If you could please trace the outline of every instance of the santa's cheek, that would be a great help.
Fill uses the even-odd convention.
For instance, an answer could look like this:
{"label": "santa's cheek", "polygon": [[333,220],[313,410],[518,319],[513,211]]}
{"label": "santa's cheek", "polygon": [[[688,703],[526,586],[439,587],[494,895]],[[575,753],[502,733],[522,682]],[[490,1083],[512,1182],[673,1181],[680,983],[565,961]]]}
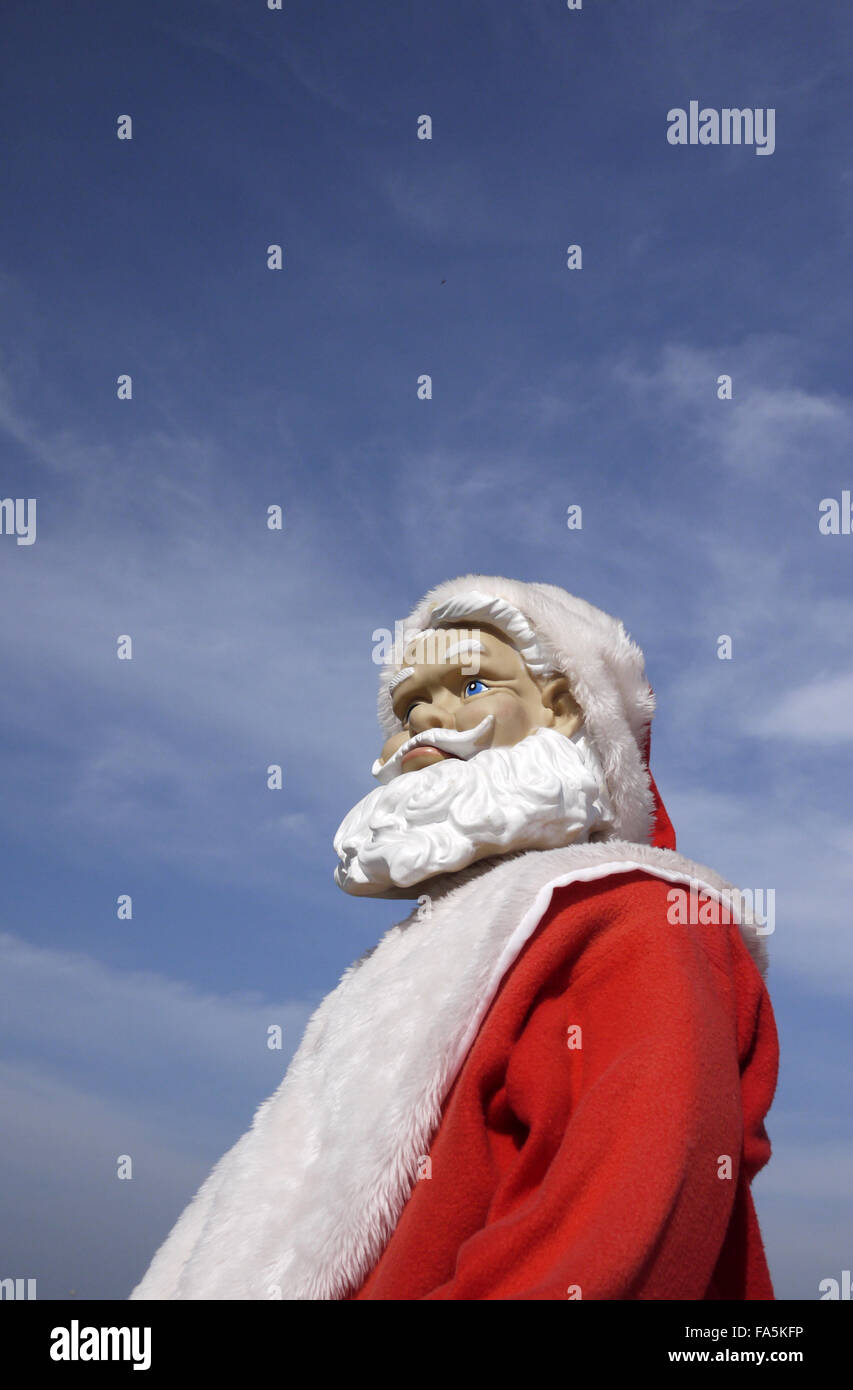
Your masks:
{"label": "santa's cheek", "polygon": [[528,712],[522,703],[512,695],[496,693],[489,696],[471,700],[469,705],[462,711],[457,719],[457,726],[461,729],[474,729],[486,716],[492,716],[495,721],[492,746],[506,746],[518,742],[528,734],[533,726]]}

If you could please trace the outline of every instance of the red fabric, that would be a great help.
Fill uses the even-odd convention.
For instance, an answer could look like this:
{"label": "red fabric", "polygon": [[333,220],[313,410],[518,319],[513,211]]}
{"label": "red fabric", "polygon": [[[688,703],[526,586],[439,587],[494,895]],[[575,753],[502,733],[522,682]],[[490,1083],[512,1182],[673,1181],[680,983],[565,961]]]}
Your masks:
{"label": "red fabric", "polygon": [[[773,1299],[773,1291],[750,1190],[751,1179],[770,1157],[764,1122],[777,1083],[778,1043],[769,996],[736,926],[675,926],[667,923],[669,883],[638,872],[556,890],[550,908],[504,979],[446,1101],[430,1151],[431,1175],[419,1180],[378,1263],[354,1297],[367,1300],[563,1300],[571,1297],[644,1300]],[[567,1029],[581,1026],[581,1049],[568,1048]],[[731,1156],[732,1177],[717,1176],[723,1155]]]}
{"label": "red fabric", "polygon": [[652,838],[652,843],[655,847],[676,850],[676,843],[675,830],[659,794],[654,778],[650,772],[650,782],[655,804],[655,819]]}
{"label": "red fabric", "polygon": [[652,843],[655,847],[676,850],[675,830],[661,798],[649,766],[650,754],[651,726],[649,724],[642,742],[641,751],[644,763],[650,779],[650,784],[654,799],[655,809],[655,818],[652,837]]}

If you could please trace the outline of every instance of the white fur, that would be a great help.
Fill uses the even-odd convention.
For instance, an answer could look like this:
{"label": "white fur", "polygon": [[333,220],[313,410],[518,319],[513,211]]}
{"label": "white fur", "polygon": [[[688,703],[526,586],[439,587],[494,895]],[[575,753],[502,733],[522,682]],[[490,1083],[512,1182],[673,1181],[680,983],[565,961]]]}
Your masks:
{"label": "white fur", "polygon": [[[257,1111],[251,1130],[220,1160],[161,1247],[131,1299],[334,1300],[357,1288],[381,1255],[413,1187],[419,1157],[427,1154],[448,1092],[504,976],[542,918],[557,885],[620,875],[638,868],[670,882],[691,883],[715,897],[733,890],[718,875],[669,851],[613,840],[499,857],[418,887],[432,894],[432,912],[420,919],[417,911],[390,929],[372,952],[350,967],[313,1015],[280,1088]],[[764,944],[749,925],[740,928],[760,970],[765,968]]]}

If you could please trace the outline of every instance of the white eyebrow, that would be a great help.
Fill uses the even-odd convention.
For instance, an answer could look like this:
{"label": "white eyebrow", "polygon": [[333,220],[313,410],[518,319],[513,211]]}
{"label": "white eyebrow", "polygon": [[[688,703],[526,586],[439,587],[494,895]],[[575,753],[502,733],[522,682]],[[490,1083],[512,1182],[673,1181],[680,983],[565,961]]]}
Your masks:
{"label": "white eyebrow", "polygon": [[447,650],[445,654],[445,660],[449,661],[461,655],[467,655],[476,651],[482,652],[484,649],[482,644],[479,640],[473,639],[463,639],[451,645]]}
{"label": "white eyebrow", "polygon": [[395,674],[388,682],[388,694],[391,695],[396,687],[404,681],[410,678],[415,672],[413,667],[405,667]]}

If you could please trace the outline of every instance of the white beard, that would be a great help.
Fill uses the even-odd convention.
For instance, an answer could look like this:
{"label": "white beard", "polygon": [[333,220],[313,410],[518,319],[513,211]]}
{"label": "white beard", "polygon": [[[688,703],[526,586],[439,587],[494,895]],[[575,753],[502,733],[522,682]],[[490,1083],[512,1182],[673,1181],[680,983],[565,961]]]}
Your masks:
{"label": "white beard", "polygon": [[[614,816],[599,759],[582,729],[571,737],[541,727],[514,746],[487,748],[470,756],[449,758],[415,772],[397,775],[365,796],[345,817],[333,841],[340,863],[334,874],[337,884],[350,894],[370,896],[393,895],[433,877],[458,871],[485,857],[534,849],[547,850],[594,838],[603,840],[612,830]],[[445,731],[429,731],[434,742],[445,732],[444,746],[460,749],[459,734],[451,743]],[[473,747],[482,726],[464,736]]]}

